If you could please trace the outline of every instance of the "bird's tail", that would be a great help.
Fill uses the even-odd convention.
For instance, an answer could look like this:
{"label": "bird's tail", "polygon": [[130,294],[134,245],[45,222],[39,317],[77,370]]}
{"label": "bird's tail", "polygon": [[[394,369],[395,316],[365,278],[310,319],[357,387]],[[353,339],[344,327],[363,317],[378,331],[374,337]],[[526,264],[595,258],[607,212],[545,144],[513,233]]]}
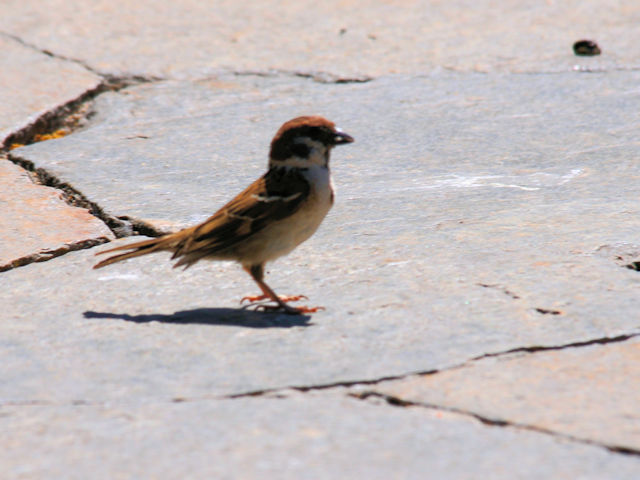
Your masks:
{"label": "bird's tail", "polygon": [[127,259],[163,250],[171,250],[171,247],[174,242],[170,235],[152,239],[126,245],[120,246],[107,250],[99,252],[95,255],[100,255],[123,250],[129,250],[129,251],[112,256],[96,264],[93,268],[96,269]]}

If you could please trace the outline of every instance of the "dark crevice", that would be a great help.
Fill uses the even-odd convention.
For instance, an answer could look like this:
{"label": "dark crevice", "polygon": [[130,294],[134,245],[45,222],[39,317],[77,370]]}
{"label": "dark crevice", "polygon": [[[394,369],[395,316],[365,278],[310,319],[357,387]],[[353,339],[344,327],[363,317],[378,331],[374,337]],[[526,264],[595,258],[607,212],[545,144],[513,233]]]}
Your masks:
{"label": "dark crevice", "polygon": [[378,399],[382,400],[389,405],[403,408],[412,407],[417,407],[438,410],[472,417],[486,425],[500,427],[511,426],[510,422],[503,420],[486,417],[472,412],[468,412],[458,408],[421,402],[406,400],[396,396],[373,391],[364,391],[366,392],[348,393],[350,397],[356,398],[361,400]]}
{"label": "dark crevice", "polygon": [[561,311],[557,310],[541,308],[537,307],[539,308],[535,308],[535,310],[536,312],[541,314],[556,315],[561,315],[562,313]]}
{"label": "dark crevice", "polygon": [[595,249],[595,253],[598,255],[608,259],[612,258],[615,263],[621,267],[636,271],[640,271],[640,260],[637,259],[640,257],[640,246],[633,244],[623,243],[625,244],[616,245],[604,244]]}
{"label": "dark crevice", "polygon": [[469,361],[475,361],[483,359],[508,355],[516,353],[535,353],[539,352],[561,350],[596,345],[600,345],[623,342],[635,337],[640,336],[640,333],[633,333],[629,334],[623,334],[612,337],[604,337],[554,346],[537,346],[520,347],[499,352],[484,354],[473,358]]}
{"label": "dark crevice", "polygon": [[[27,170],[32,178],[43,185],[61,190],[64,200],[70,205],[85,208],[109,227],[117,238],[140,234],[153,237],[161,236],[167,233],[143,221],[125,216],[116,216],[108,214],[98,205],[90,200],[70,184],[63,181],[43,168],[36,168],[32,162],[15,153],[9,153],[10,148],[34,143],[44,138],[55,138],[71,134],[82,127],[91,114],[91,101],[100,94],[110,91],[117,91],[133,85],[164,80],[158,77],[148,77],[139,75],[119,76],[98,71],[83,61],[58,54],[28,42],[18,36],[0,31],[1,35],[42,54],[63,61],[74,63],[103,79],[98,86],[85,92],[77,98],[43,114],[30,124],[8,136],[0,146],[0,152],[8,153],[8,159]],[[266,72],[235,72],[236,75],[276,76],[286,74],[310,79],[323,83],[357,83],[369,81],[371,78],[347,78],[321,73],[274,71]]]}
{"label": "dark crevice", "polygon": [[163,79],[159,77],[136,75],[122,75],[118,76],[103,72],[97,70],[82,60],[69,57],[53,52],[47,49],[41,48],[36,45],[26,41],[19,36],[5,32],[0,32],[0,35],[10,39],[25,47],[55,59],[76,64],[88,71],[102,78],[106,90],[117,90],[133,84],[141,83],[145,83],[162,80]]}
{"label": "dark crevice", "polygon": [[28,125],[11,134],[6,138],[1,146],[3,150],[7,151],[12,146],[21,146],[30,144],[36,142],[39,136],[51,134],[60,130],[64,130],[66,136],[81,127],[84,121],[90,114],[90,107],[89,102],[98,95],[103,92],[109,90],[104,83],[100,83],[99,85],[85,92],[78,97],[43,114]]}
{"label": "dark crevice", "polygon": [[81,66],[85,69],[97,75],[102,76],[102,75],[84,62],[78,59],[71,58],[61,55],[55,53],[47,49],[41,48],[36,45],[29,42],[16,35],[5,32],[0,32],[0,35],[13,40],[23,46],[47,56],[57,59],[69,62],[74,63]]}
{"label": "dark crevice", "polygon": [[6,138],[1,146],[3,151],[7,151],[13,145],[28,145],[37,141],[39,136],[44,136],[62,130],[66,136],[83,127],[87,119],[92,116],[91,104],[92,100],[102,93],[110,91],[118,91],[133,85],[153,81],[137,77],[103,77],[103,81],[92,89],[86,91],[78,97],[43,114],[27,126],[13,133]]}
{"label": "dark crevice", "polygon": [[[15,41],[23,46],[55,59],[74,63],[102,78],[105,84],[111,87],[120,88],[137,83],[144,83],[165,80],[161,77],[155,76],[132,75],[127,77],[116,76],[97,70],[83,60],[69,57],[48,50],[26,41],[18,36],[5,32],[0,32],[0,34]],[[280,69],[271,69],[267,70],[232,71],[233,74],[239,76],[257,76],[264,77],[291,76],[310,79],[319,83],[332,84],[361,83],[365,83],[374,79],[370,76],[364,75],[349,77],[326,72],[314,71],[292,71]]]}
{"label": "dark crevice", "polygon": [[36,253],[16,259],[4,265],[0,264],[0,272],[8,271],[9,270],[36,262],[42,262],[47,261],[53,258],[58,257],[70,252],[94,247],[101,244],[109,242],[111,240],[105,236],[92,239],[86,240],[65,245],[54,250],[41,250]]}
{"label": "dark crevice", "polygon": [[25,47],[55,59],[76,64],[101,78],[100,83],[95,87],[86,91],[76,98],[43,114],[30,124],[8,136],[0,146],[5,152],[12,144],[27,145],[36,141],[38,136],[54,133],[60,129],[65,130],[65,136],[83,126],[83,121],[92,114],[89,103],[100,94],[109,91],[118,91],[127,87],[143,83],[148,83],[162,80],[161,78],[138,75],[114,75],[97,71],[83,61],[59,55],[30,43],[15,35],[0,31],[0,35],[10,39]]}
{"label": "dark crevice", "polygon": [[59,190],[61,192],[63,200],[69,205],[86,209],[93,215],[103,221],[110,229],[117,238],[121,238],[136,235],[142,235],[150,237],[158,237],[170,233],[159,229],[141,220],[131,218],[127,216],[114,216],[107,213],[97,204],[86,197],[79,191],[69,184],[60,180],[45,169],[35,167],[33,163],[16,155],[10,154],[9,160],[27,170],[35,181],[39,184]]}
{"label": "dark crevice", "polygon": [[54,58],[75,63],[102,78],[100,84],[68,102],[43,114],[28,125],[8,136],[0,146],[0,153],[6,153],[9,160],[28,171],[32,179],[40,184],[60,190],[64,201],[70,205],[87,209],[92,214],[104,222],[112,231],[117,238],[138,234],[157,236],[163,234],[144,222],[132,221],[125,217],[120,218],[104,212],[101,207],[87,198],[78,190],[71,185],[59,179],[45,169],[36,167],[32,162],[11,151],[11,147],[28,145],[44,139],[69,135],[83,127],[93,113],[91,108],[93,99],[105,92],[118,91],[130,86],[156,81],[161,79],[138,76],[117,76],[98,72],[81,61],[65,57],[37,47],[26,42],[14,35],[0,32],[1,35],[14,40],[22,45]]}
{"label": "dark crevice", "polygon": [[82,193],[69,184],[60,180],[42,168],[35,168],[34,164],[30,161],[13,154],[9,154],[9,159],[29,172],[35,177],[40,184],[60,190],[64,201],[69,205],[87,209],[90,213],[104,222],[112,231],[117,238],[133,235],[133,228],[131,224],[125,221],[106,213],[95,203],[86,198]]}
{"label": "dark crevice", "polygon": [[[640,332],[612,337],[605,337],[579,342],[575,342],[558,346],[543,346],[521,347],[499,352],[481,355],[459,364],[445,368],[381,377],[375,379],[344,381],[314,385],[279,387],[257,390],[236,394],[217,396],[205,396],[196,398],[176,397],[169,400],[173,403],[182,403],[212,399],[232,399],[253,397],[288,398],[286,392],[290,390],[303,393],[341,388],[349,389],[355,387],[370,385],[374,386],[384,382],[404,379],[415,376],[435,375],[442,372],[463,368],[473,362],[487,358],[509,355],[515,353],[531,353],[621,342],[640,336]],[[345,393],[349,396],[360,400],[381,399],[389,405],[400,408],[422,408],[448,412],[472,418],[487,426],[518,429],[535,432],[578,443],[604,448],[613,453],[636,456],[640,456],[640,450],[624,446],[604,444],[588,439],[577,437],[534,425],[522,424],[498,418],[493,418],[474,412],[450,406],[407,400],[400,397],[371,390],[364,391],[352,391]]]}
{"label": "dark crevice", "polygon": [[[478,413],[444,405],[439,405],[430,403],[407,400],[399,397],[371,390],[358,392],[348,392],[347,396],[363,401],[380,400],[391,406],[399,408],[419,408],[455,414],[471,418],[487,426],[502,428],[510,428],[538,433],[565,440],[582,444],[603,448],[613,453],[635,456],[640,456],[640,450],[625,446],[602,443],[589,439],[575,436],[533,425],[523,424],[502,419],[489,417]],[[216,396],[208,396],[195,399],[182,397],[175,397],[170,399],[170,403],[185,403],[193,401],[212,400],[221,400],[263,395],[259,391],[255,393],[220,397]],[[42,406],[59,405],[47,401],[33,400],[13,401],[0,402],[0,406],[4,407],[15,406]],[[82,400],[72,400],[68,404],[76,406],[95,406],[104,405],[104,402],[94,402]],[[287,399],[287,394],[269,396],[271,398]],[[286,389],[276,389],[272,390],[263,390],[264,393],[282,391]],[[315,389],[315,387],[309,387],[304,391]],[[320,388],[331,388],[330,386]]]}
{"label": "dark crevice", "polygon": [[602,445],[610,451],[614,453],[618,453],[627,455],[640,456],[640,450],[621,446],[609,445]]}
{"label": "dark crevice", "polygon": [[137,235],[141,235],[151,237],[159,237],[168,234],[173,232],[169,230],[163,230],[158,228],[151,224],[139,219],[128,217],[130,216],[118,216],[117,218],[129,226],[128,234],[123,236]]}
{"label": "dark crevice", "polygon": [[271,70],[260,70],[238,71],[231,72],[237,76],[255,76],[269,78],[269,77],[288,76],[309,79],[315,82],[325,84],[337,84],[360,83],[366,83],[372,81],[373,77],[365,76],[347,77],[325,72],[315,72],[293,71],[273,69]]}
{"label": "dark crevice", "polygon": [[[515,300],[519,300],[521,297],[515,293],[504,287],[498,284],[477,283],[478,286],[485,288],[495,289]],[[563,311],[538,307],[533,310],[539,314],[552,315],[563,315]]]}
{"label": "dark crevice", "polygon": [[293,390],[301,392],[305,392],[330,389],[343,387],[347,388],[356,386],[373,385],[389,381],[400,380],[415,376],[421,376],[434,375],[442,372],[464,368],[471,363],[487,358],[492,358],[511,355],[518,353],[534,353],[584,347],[589,346],[623,342],[632,338],[640,336],[640,332],[635,333],[624,334],[613,337],[604,337],[554,346],[537,346],[519,347],[503,351],[485,354],[474,357],[464,362],[446,367],[441,369],[434,369],[388,376],[371,379],[344,381],[308,386],[292,386],[271,388],[252,391],[229,395],[224,398],[232,398],[253,397],[265,395],[286,390]]}
{"label": "dark crevice", "polygon": [[342,387],[346,388],[363,385],[373,385],[387,381],[400,380],[410,376],[419,375],[428,375],[438,373],[438,370],[428,370],[430,371],[414,372],[406,374],[388,376],[367,380],[361,380],[345,381],[323,384],[308,386],[292,386],[288,387],[257,390],[248,392],[230,395],[224,398],[232,398],[253,397],[265,395],[287,390],[292,390],[305,393],[311,391],[325,390]]}
{"label": "dark crevice", "polygon": [[475,412],[469,411],[454,407],[439,405],[423,402],[409,401],[395,396],[373,391],[364,391],[366,392],[348,393],[350,397],[362,400],[379,399],[394,407],[405,408],[423,408],[431,410],[444,411],[472,418],[488,426],[502,428],[511,428],[539,433],[566,440],[578,443],[604,448],[614,453],[618,453],[627,455],[640,456],[640,450],[622,446],[605,444],[590,439],[578,437],[538,426],[518,423],[496,418],[491,418]]}
{"label": "dark crevice", "polygon": [[291,73],[297,77],[310,79],[318,83],[331,84],[368,83],[373,79],[367,76],[353,77],[346,77],[324,72],[301,72],[298,71]]}

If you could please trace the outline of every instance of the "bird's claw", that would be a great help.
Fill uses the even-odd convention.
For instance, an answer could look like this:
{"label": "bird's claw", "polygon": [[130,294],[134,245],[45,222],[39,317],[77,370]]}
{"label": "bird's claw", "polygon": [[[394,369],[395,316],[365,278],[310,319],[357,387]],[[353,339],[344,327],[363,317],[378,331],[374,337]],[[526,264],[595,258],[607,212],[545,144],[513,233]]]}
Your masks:
{"label": "bird's claw", "polygon": [[[273,312],[281,311],[281,312],[289,314],[298,314],[315,313],[320,310],[324,310],[324,307],[309,307],[305,306],[293,307],[287,304],[287,302],[293,302],[309,298],[304,295],[284,296],[277,296],[277,299],[265,294],[261,295],[253,296],[246,296],[241,299],[240,303],[243,304],[245,301],[249,302],[244,308],[252,308],[256,311]],[[276,302],[276,304],[262,303],[255,303],[263,300],[271,300]]]}
{"label": "bird's claw", "polygon": [[292,307],[285,304],[281,305],[275,304],[257,304],[255,305],[246,305],[246,307],[252,307],[255,311],[272,312],[276,312],[280,311],[284,313],[293,315],[300,314],[315,313],[321,310],[325,310],[325,307],[320,306],[316,307],[306,307],[308,306]]}
{"label": "bird's claw", "polygon": [[[264,300],[268,300],[271,298],[266,295],[258,295],[256,296],[246,296],[241,299],[240,302],[242,304],[246,301],[252,303]],[[308,297],[304,295],[295,295],[291,296],[277,296],[283,303],[299,301],[299,300],[306,299],[308,300]]]}

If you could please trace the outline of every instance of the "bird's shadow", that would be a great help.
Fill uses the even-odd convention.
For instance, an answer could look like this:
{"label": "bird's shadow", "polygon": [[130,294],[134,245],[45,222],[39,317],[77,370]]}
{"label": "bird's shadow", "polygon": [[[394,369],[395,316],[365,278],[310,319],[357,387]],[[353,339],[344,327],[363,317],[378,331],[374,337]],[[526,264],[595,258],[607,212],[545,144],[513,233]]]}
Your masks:
{"label": "bird's shadow", "polygon": [[175,324],[193,324],[231,326],[250,328],[278,328],[307,327],[313,325],[310,321],[311,317],[307,315],[292,315],[281,313],[273,313],[261,312],[247,309],[219,308],[199,308],[195,309],[175,312],[171,314],[161,314],[157,313],[134,315],[123,313],[84,311],[83,316],[88,319],[115,319],[138,323],[157,322]]}

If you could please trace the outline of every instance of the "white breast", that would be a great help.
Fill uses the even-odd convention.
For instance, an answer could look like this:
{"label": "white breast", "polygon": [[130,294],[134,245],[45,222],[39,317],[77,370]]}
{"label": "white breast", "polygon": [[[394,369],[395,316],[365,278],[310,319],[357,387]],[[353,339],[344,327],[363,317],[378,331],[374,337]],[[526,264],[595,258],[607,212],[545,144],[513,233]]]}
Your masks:
{"label": "white breast", "polygon": [[311,191],[310,198],[303,209],[309,217],[306,228],[311,229],[308,236],[312,235],[318,227],[332,206],[334,197],[334,190],[329,168],[318,166],[312,166],[303,175],[309,180],[311,187]]}
{"label": "white breast", "polygon": [[313,235],[323,220],[333,204],[333,188],[329,170],[324,167],[315,165],[305,170],[304,175],[310,183],[311,189],[309,197],[294,215],[265,228],[266,235],[260,235],[261,245],[252,246],[253,263],[259,263],[272,260],[289,253],[299,245]]}

